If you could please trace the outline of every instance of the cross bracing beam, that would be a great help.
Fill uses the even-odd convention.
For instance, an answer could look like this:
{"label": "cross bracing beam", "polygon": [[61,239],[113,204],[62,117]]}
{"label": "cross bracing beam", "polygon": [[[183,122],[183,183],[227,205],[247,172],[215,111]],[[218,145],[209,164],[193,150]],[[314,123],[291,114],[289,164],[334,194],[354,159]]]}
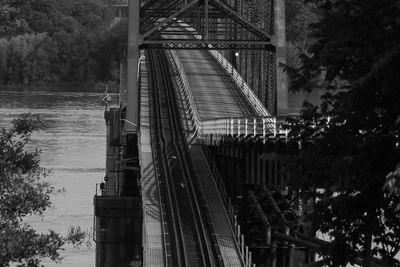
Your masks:
{"label": "cross bracing beam", "polygon": [[141,11],[149,10],[154,4],[158,2],[158,0],[150,0],[146,1],[143,1],[141,4]]}
{"label": "cross bracing beam", "polygon": [[262,50],[275,51],[275,47],[268,42],[264,42],[260,41],[256,42],[251,40],[238,41],[232,40],[220,40],[216,41],[208,40],[210,41],[200,40],[175,39],[165,40],[160,41],[152,41],[154,40],[147,41],[143,41],[139,48],[144,49],[178,49],[191,50],[189,49],[198,50],[207,50],[211,49],[216,50]]}
{"label": "cross bracing beam", "polygon": [[[221,52],[227,59],[234,66],[272,114],[277,114],[277,62],[279,51],[274,46],[281,46],[278,41],[275,24],[276,17],[277,3],[284,0],[160,0],[131,0],[140,2],[140,23],[139,48],[154,49],[206,49],[222,50]],[[124,11],[128,6],[115,6],[116,15],[120,17],[127,16]],[[119,35],[125,32],[118,30]]]}
{"label": "cross bracing beam", "polygon": [[[149,0],[141,3],[141,21],[142,27],[141,32],[145,31],[141,37],[141,47],[172,47],[186,49],[196,49],[191,47],[197,47],[201,49],[207,49],[211,43],[214,47],[213,49],[249,49],[275,51],[270,43],[271,39],[269,35],[264,31],[244,18],[229,5],[226,1],[216,0],[195,0],[190,2],[179,0],[171,1]],[[198,38],[193,37],[191,40],[196,43],[192,46],[187,46],[186,40],[178,44],[179,40],[175,40],[163,46],[156,42],[148,42],[149,40],[163,42],[161,38],[164,34],[171,34],[172,32],[166,28],[179,21],[187,21],[194,17],[198,17],[200,25],[190,25],[197,29],[197,33],[203,36],[204,43],[199,45]],[[224,38],[231,33],[230,27],[234,28],[241,33],[231,37],[231,41],[237,44],[218,41]],[[177,35],[186,35],[188,28],[181,31],[173,31]],[[116,8],[127,8],[124,6],[116,6]],[[244,29],[249,33],[242,34]],[[244,45],[243,41],[249,43],[249,45]]]}
{"label": "cross bracing beam", "polygon": [[[229,5],[225,2],[220,0],[195,0],[188,3],[179,0],[173,1],[163,1],[155,2],[149,0],[147,6],[154,9],[154,12],[142,11],[145,17],[141,26],[145,29],[141,39],[141,48],[154,49],[210,49],[208,48],[228,50],[232,49],[253,50],[265,50],[273,52],[275,51],[272,44],[270,35],[244,18]],[[164,41],[166,35],[177,35],[177,37],[188,34],[188,29],[197,30],[196,36],[189,33],[185,40]],[[168,28],[175,23],[173,27],[184,21],[190,27],[184,28],[182,26],[182,31]],[[237,33],[242,34],[232,34],[231,28],[235,28]],[[219,40],[226,39],[228,35],[229,42]],[[188,40],[192,40],[193,44],[188,44]]]}
{"label": "cross bracing beam", "polygon": [[211,0],[210,3],[212,5],[222,12],[235,22],[243,27],[261,39],[270,41],[271,37],[264,31],[260,29],[256,26],[249,22],[245,19],[238,13],[233,10],[230,6],[219,0]]}
{"label": "cross bracing beam", "polygon": [[172,15],[177,11],[180,4],[179,1],[174,1],[170,2],[166,2],[163,4],[155,6],[154,9],[146,10],[146,12],[141,12],[146,14],[143,14],[143,18],[141,18],[141,24],[142,24],[144,28],[142,31],[147,31],[151,29],[158,21],[161,18],[167,17]]}
{"label": "cross bracing beam", "polygon": [[156,24],[154,27],[143,34],[143,39],[150,38],[158,33],[160,33],[167,27],[173,23],[178,19],[190,11],[193,7],[199,3],[199,0],[194,0],[179,10],[177,11],[167,18]]}

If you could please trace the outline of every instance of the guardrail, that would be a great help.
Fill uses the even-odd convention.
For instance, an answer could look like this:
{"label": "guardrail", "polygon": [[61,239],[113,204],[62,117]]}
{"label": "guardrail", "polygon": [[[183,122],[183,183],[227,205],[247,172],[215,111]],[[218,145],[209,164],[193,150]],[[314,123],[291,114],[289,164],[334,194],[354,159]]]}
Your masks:
{"label": "guardrail", "polygon": [[188,106],[190,115],[192,119],[192,123],[195,129],[195,131],[199,131],[201,127],[201,120],[190,87],[185,71],[180,60],[175,51],[167,51],[167,55],[173,68],[174,74],[176,76],[179,87],[183,92],[187,106]]}
{"label": "guardrail", "polygon": [[258,114],[258,116],[265,117],[271,116],[271,115],[261,102],[248,85],[242,77],[227,59],[217,51],[215,50],[210,50],[209,52],[219,63],[231,76],[233,78],[237,85]]}
{"label": "guardrail", "polygon": [[276,117],[268,116],[270,117],[251,117],[221,118],[217,119],[205,120],[201,121],[201,128],[200,135],[213,135],[217,136],[224,135],[240,135],[247,136],[262,137],[265,141],[268,137],[272,137],[283,136],[287,138],[288,134],[288,130],[284,130],[280,128],[277,122]]}
{"label": "guardrail", "polygon": [[268,112],[239,74],[225,58],[217,52],[214,53],[225,69],[231,73],[233,78],[236,81],[246,97],[260,116],[258,117],[229,117],[214,119],[202,120],[199,115],[193,95],[184,69],[180,60],[175,51],[167,51],[167,56],[170,63],[177,82],[186,102],[194,129],[194,139],[197,137],[216,136],[215,140],[224,135],[238,135],[260,137],[265,141],[269,137],[283,137],[287,138],[288,134],[288,130],[282,130],[277,123],[276,117],[272,116]]}
{"label": "guardrail", "polygon": [[220,174],[216,166],[214,161],[210,160],[211,156],[211,152],[207,146],[202,146],[211,172],[213,174],[212,176],[217,186],[219,194],[223,203],[229,219],[239,251],[246,267],[255,267],[255,264],[252,263],[252,254],[247,245],[245,245],[244,236],[241,232],[241,227],[237,220],[237,217],[235,213],[235,210],[231,202],[231,198],[229,197],[225,187],[224,183]]}
{"label": "guardrail", "polygon": [[113,13],[114,16],[120,18],[128,18],[129,15],[128,4],[114,4],[109,7]]}
{"label": "guardrail", "polygon": [[[209,50],[209,52],[225,70],[229,73],[248,101],[252,106],[259,116],[248,118],[225,118],[202,120],[199,115],[185,71],[180,60],[175,51],[167,51],[168,58],[173,68],[174,74],[177,78],[177,82],[185,97],[186,104],[188,105],[190,114],[195,130],[195,135],[199,136],[206,135],[247,135],[260,136],[264,139],[272,135],[274,137],[285,136],[287,139],[288,131],[280,129],[277,125],[276,117],[272,116],[264,106],[245,81],[228,60],[216,50]],[[190,27],[186,23],[180,23],[185,27]]]}
{"label": "guardrail", "polygon": [[[214,135],[222,137],[224,135],[250,135],[262,137],[264,141],[270,136],[276,137],[284,135],[287,139],[288,131],[279,129],[276,118],[269,113],[241,76],[224,57],[216,51],[209,51],[218,61],[231,75],[248,100],[253,106],[259,117],[245,118],[247,117],[224,118],[205,120],[201,120],[192,93],[185,71],[180,60],[175,51],[167,51],[167,56],[173,68],[173,71],[179,86],[179,90],[182,90],[195,130],[195,134],[200,137]],[[235,236],[235,240],[238,246],[240,254],[246,267],[255,267],[252,261],[252,254],[249,250],[249,247],[245,245],[244,236],[238,223],[231,201],[226,192],[221,179],[215,166],[211,167],[215,181],[224,203]]]}
{"label": "guardrail", "polygon": [[124,19],[127,20],[128,18],[128,5],[113,5],[108,8],[111,10],[111,11],[114,17],[114,18],[109,21],[107,29],[110,31],[119,23]]}

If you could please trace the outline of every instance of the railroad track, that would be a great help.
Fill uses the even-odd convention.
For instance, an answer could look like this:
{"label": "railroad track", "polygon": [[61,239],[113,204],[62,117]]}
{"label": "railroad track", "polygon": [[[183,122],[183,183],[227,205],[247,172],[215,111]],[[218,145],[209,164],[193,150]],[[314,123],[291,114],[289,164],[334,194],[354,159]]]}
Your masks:
{"label": "railroad track", "polygon": [[153,109],[152,114],[152,136],[155,143],[156,155],[162,187],[164,203],[166,210],[166,219],[168,232],[165,247],[170,248],[165,251],[167,266],[223,266],[217,246],[212,237],[212,229],[204,214],[207,209],[196,179],[196,175],[190,157],[185,137],[180,126],[180,120],[175,98],[173,84],[171,80],[167,61],[165,55],[162,51],[152,51],[147,53],[146,57],[149,64],[152,92]]}

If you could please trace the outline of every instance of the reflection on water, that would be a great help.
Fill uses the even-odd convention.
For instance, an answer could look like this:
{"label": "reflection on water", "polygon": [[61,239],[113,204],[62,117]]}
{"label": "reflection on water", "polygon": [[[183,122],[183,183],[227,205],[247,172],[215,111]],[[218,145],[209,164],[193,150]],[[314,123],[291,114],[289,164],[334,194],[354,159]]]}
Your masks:
{"label": "reflection on water", "polygon": [[[31,113],[39,116],[44,123],[44,129],[33,134],[32,148],[38,148],[42,151],[41,160],[41,165],[52,170],[51,174],[45,178],[57,188],[65,188],[65,193],[61,195],[52,197],[54,209],[47,211],[44,218],[29,218],[30,223],[40,231],[46,231],[52,229],[63,234],[67,232],[69,226],[80,226],[84,229],[91,230],[93,223],[93,211],[92,200],[95,189],[95,183],[101,181],[104,175],[105,157],[105,124],[103,114],[104,108],[99,99],[99,94],[91,93],[55,92],[30,92],[0,91],[0,127],[8,127],[14,117],[22,113]],[[61,253],[64,258],[61,264],[49,262],[44,263],[46,267],[58,266],[89,267],[94,266],[94,245],[90,248],[83,248],[78,250],[68,247]]]}

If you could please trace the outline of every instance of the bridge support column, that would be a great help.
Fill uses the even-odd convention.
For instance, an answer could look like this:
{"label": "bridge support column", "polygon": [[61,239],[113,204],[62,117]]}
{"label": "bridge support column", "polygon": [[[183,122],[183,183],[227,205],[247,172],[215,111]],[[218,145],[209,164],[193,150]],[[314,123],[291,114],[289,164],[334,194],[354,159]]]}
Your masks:
{"label": "bridge support column", "polygon": [[273,241],[270,249],[270,267],[276,267],[277,263],[277,245],[276,241]]}
{"label": "bridge support column", "polygon": [[234,152],[235,150],[234,156],[236,160],[235,163],[236,168],[234,180],[235,192],[236,196],[238,193],[238,192],[242,193],[240,190],[242,186],[241,179],[242,181],[242,170],[241,165],[243,160],[242,159],[241,152],[239,148],[238,147],[234,147]]}
{"label": "bridge support column", "polygon": [[138,81],[139,72],[138,74],[139,50],[139,44],[140,36],[139,32],[140,20],[140,0],[129,0],[129,9],[128,32],[128,43],[127,76],[127,101],[126,120],[129,122],[125,124],[125,132],[128,133],[137,134],[138,129],[137,125],[138,125]]}
{"label": "bridge support column", "polygon": [[139,178],[139,125],[138,127],[139,119],[139,94],[138,96],[139,88],[139,47],[140,35],[139,31],[140,23],[140,0],[129,0],[128,5],[129,12],[128,25],[128,43],[127,66],[127,85],[126,108],[126,115],[123,119],[124,122],[123,131],[125,147],[124,159],[122,159],[126,164],[124,182],[121,194],[125,196],[139,196],[139,190],[138,186]]}
{"label": "bridge support column", "polygon": [[277,64],[276,68],[277,96],[277,110],[278,114],[286,113],[288,106],[288,86],[287,77],[283,70],[283,68],[278,65],[282,64],[286,64],[286,36],[285,13],[285,0],[275,0],[274,6],[275,22],[275,29],[276,55],[276,60]]}
{"label": "bridge support column", "polygon": [[106,128],[107,132],[106,147],[106,175],[104,179],[105,181],[105,191],[104,193],[108,196],[114,196],[118,195],[119,175],[119,152],[120,122],[120,108],[111,108],[105,112]]}
{"label": "bridge support column", "polygon": [[125,108],[126,106],[127,87],[127,67],[126,58],[124,58],[121,60],[120,67],[120,79],[119,98],[119,104],[121,109]]}
{"label": "bridge support column", "polygon": [[94,239],[96,243],[96,267],[132,266],[141,266],[141,252],[139,248],[141,244],[141,225],[142,221],[141,202],[141,198],[123,197],[118,197],[94,196],[95,213],[94,230],[95,234]]}
{"label": "bridge support column", "polygon": [[[126,114],[123,120],[124,124],[123,128],[124,142],[125,146],[122,161],[124,165],[124,175],[123,184],[121,190],[121,198],[118,200],[131,199],[140,200],[140,190],[139,186],[140,174],[139,149],[139,74],[139,58],[140,54],[139,47],[139,43],[141,38],[140,33],[140,4],[141,0],[128,0],[128,32],[127,67],[126,79],[127,83],[126,98]],[[142,203],[138,200],[134,216],[131,221],[127,222],[123,219],[117,220],[121,233],[131,231],[134,238],[130,240],[129,245],[126,243],[119,249],[128,250],[131,256],[130,266],[141,266],[142,256],[142,218],[138,214],[142,215]],[[125,264],[116,264],[112,266],[129,266]],[[114,251],[113,257],[118,255],[118,251]]]}
{"label": "bridge support column", "polygon": [[262,166],[261,164],[261,160],[262,150],[260,150],[260,146],[257,146],[255,149],[255,183],[258,184],[262,184],[261,173]]}

